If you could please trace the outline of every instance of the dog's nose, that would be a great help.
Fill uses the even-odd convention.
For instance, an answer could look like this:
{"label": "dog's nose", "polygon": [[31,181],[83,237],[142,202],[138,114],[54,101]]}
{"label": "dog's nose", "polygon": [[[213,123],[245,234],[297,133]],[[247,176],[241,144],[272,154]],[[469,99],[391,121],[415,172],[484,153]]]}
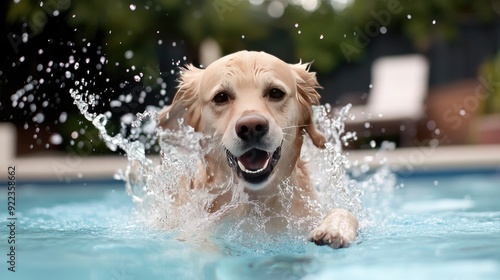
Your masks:
{"label": "dog's nose", "polygon": [[236,133],[241,140],[248,141],[253,141],[258,140],[268,132],[269,128],[269,123],[267,119],[263,116],[258,114],[252,114],[250,115],[246,115],[239,118],[236,123],[235,127]]}

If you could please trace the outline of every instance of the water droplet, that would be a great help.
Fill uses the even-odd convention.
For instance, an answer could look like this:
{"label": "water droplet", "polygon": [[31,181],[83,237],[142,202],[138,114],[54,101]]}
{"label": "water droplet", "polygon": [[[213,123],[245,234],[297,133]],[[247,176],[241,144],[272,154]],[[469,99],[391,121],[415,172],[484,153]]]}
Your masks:
{"label": "water droplet", "polygon": [[245,35],[242,35],[241,38],[244,39],[245,39]]}
{"label": "water droplet", "polygon": [[295,25],[295,28],[298,28],[299,24],[297,23],[295,23],[294,27]]}
{"label": "water droplet", "polygon": [[427,129],[430,131],[434,130],[436,127],[436,122],[432,120],[429,120],[427,123]]}
{"label": "water droplet", "polygon": [[136,9],[136,5],[134,4],[130,4],[129,7],[131,11],[135,11]]}
{"label": "water droplet", "polygon": [[74,69],[77,70],[79,68],[79,64],[77,61],[74,65]]}
{"label": "water droplet", "polygon": [[122,102],[118,100],[113,100],[109,102],[109,106],[112,108],[116,107],[120,107],[122,106]]}
{"label": "water droplet", "polygon": [[62,112],[59,117],[59,122],[61,123],[65,123],[67,119],[67,114],[66,112]]}
{"label": "water droplet", "polygon": [[368,129],[369,127],[370,129],[371,124],[369,122],[365,122],[364,125],[364,127]]}
{"label": "water droplet", "polygon": [[129,51],[126,51],[124,55],[126,59],[131,59],[134,55],[134,54],[132,50],[127,50]]}
{"label": "water droplet", "polygon": [[387,32],[387,28],[385,26],[381,26],[383,27],[380,27],[380,33],[382,34],[386,34]]}
{"label": "water droplet", "polygon": [[433,20],[432,23],[434,26],[436,24],[436,20]]}
{"label": "water droplet", "polygon": [[139,75],[135,75],[134,78],[134,79],[136,82],[140,82],[141,81],[141,77]]}
{"label": "water droplet", "polygon": [[439,140],[437,139],[431,139],[429,142],[429,146],[434,148],[438,146],[439,144]]}
{"label": "water droplet", "polygon": [[459,112],[459,113],[461,116],[465,116],[466,112],[464,109],[461,109]]}
{"label": "water droplet", "polygon": [[370,89],[374,87],[373,86],[372,84],[369,84],[369,87]]}
{"label": "water droplet", "polygon": [[434,186],[437,186],[439,183],[439,181],[437,180],[434,181]]}
{"label": "water droplet", "polygon": [[376,146],[376,142],[373,140],[370,141],[370,146],[371,148],[375,148]]}
{"label": "water droplet", "polygon": [[40,112],[38,113],[33,117],[33,121],[37,123],[41,123],[43,122],[45,117],[43,113]]}
{"label": "water droplet", "polygon": [[49,142],[53,145],[60,145],[63,141],[63,139],[61,135],[57,133],[52,133],[54,134],[51,134],[49,138]]}
{"label": "water droplet", "polygon": [[409,13],[407,16],[408,19],[412,19],[412,17]]}
{"label": "water droplet", "polygon": [[320,35],[320,40],[321,40],[325,37],[323,35]]}

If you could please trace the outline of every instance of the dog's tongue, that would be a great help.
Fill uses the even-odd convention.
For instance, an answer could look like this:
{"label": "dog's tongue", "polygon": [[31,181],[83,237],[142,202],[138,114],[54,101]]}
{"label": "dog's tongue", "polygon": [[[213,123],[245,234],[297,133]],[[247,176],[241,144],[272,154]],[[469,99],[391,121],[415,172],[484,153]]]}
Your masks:
{"label": "dog's tongue", "polygon": [[239,163],[245,167],[245,169],[253,171],[259,170],[265,168],[268,163],[270,156],[268,152],[257,149],[252,149],[247,152],[239,157],[238,158]]}

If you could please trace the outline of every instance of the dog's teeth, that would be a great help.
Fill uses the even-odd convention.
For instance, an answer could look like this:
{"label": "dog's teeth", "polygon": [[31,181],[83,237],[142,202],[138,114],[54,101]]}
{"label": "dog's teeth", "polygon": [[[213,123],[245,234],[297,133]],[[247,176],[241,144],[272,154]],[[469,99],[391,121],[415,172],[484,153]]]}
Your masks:
{"label": "dog's teeth", "polygon": [[243,164],[238,160],[237,162],[239,167],[240,167],[241,170],[247,172],[247,171]]}
{"label": "dog's teeth", "polygon": [[243,164],[238,160],[238,165],[243,172],[252,174],[259,173],[263,171],[267,168],[268,164],[269,164],[270,158],[268,158],[265,162],[263,167],[259,169],[254,171],[252,170],[247,170]]}

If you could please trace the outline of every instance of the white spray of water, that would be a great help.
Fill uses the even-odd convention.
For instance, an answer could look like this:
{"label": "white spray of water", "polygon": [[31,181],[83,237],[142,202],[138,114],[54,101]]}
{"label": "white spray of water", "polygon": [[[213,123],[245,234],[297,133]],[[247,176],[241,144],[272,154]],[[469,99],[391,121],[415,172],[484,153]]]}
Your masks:
{"label": "white spray of water", "polygon": [[[195,182],[199,169],[205,166],[204,158],[205,152],[204,145],[213,139],[179,122],[179,130],[167,130],[155,129],[152,137],[158,141],[160,148],[160,155],[158,159],[147,158],[144,144],[132,136],[126,137],[121,134],[110,136],[106,130],[107,117],[103,114],[89,113],[89,93],[81,94],[78,90],[72,89],[71,94],[82,115],[95,126],[110,149],[115,150],[119,148],[125,152],[129,162],[128,168],[117,176],[126,182],[126,189],[136,204],[139,216],[150,226],[179,233],[177,238],[195,240],[202,243],[207,237],[207,233],[213,233],[212,239],[221,240],[226,248],[235,243],[237,249],[250,248],[264,252],[275,252],[281,246],[276,246],[277,240],[286,240],[287,246],[292,242],[296,242],[302,249],[305,243],[304,236],[297,236],[297,229],[309,230],[320,221],[315,217],[297,218],[289,214],[295,186],[286,181],[281,184],[279,198],[283,206],[283,211],[270,216],[264,204],[250,200],[242,187],[228,183],[209,189],[189,187],[191,182]],[[343,108],[335,115],[329,105],[313,107],[315,125],[325,136],[327,141],[325,150],[316,148],[308,138],[304,143],[301,157],[308,165],[314,186],[318,192],[319,202],[310,201],[308,207],[319,209],[325,214],[329,209],[338,207],[346,209],[355,214],[360,220],[362,227],[371,224],[370,213],[362,204],[368,195],[369,205],[377,204],[392,191],[392,187],[396,184],[394,174],[383,168],[368,176],[369,167],[349,163],[341,148],[351,140],[356,139],[355,133],[345,133],[344,122],[351,105]],[[230,190],[232,194],[231,202],[212,214],[207,210],[217,195]],[[137,132],[145,127],[144,119],[151,121],[157,120],[155,110],[137,114],[135,120],[128,124]],[[278,235],[268,234],[257,234],[266,232],[265,224],[275,218],[286,222],[286,231]],[[235,248],[229,250],[234,253]],[[356,174],[357,179],[351,175]]]}
{"label": "white spray of water", "polygon": [[[157,126],[156,121],[158,108],[150,107],[144,113],[121,115],[121,132],[111,136],[105,126],[110,122],[111,113],[100,114],[94,112],[100,99],[98,95],[90,93],[87,89],[93,85],[92,80],[81,79],[76,80],[70,68],[78,69],[79,63],[71,56],[68,63],[63,63],[65,79],[74,80],[74,88],[70,89],[70,94],[83,117],[93,124],[108,147],[113,151],[120,149],[126,154],[129,164],[127,169],[119,173],[116,177],[125,181],[126,189],[137,206],[137,212],[144,222],[150,226],[178,233],[179,238],[203,240],[207,236],[199,233],[211,232],[226,245],[234,243],[243,244],[252,250],[259,248],[264,252],[272,251],[278,241],[283,240],[288,244],[292,239],[302,246],[306,240],[304,234],[297,234],[311,229],[320,222],[321,217],[298,218],[291,215],[291,202],[297,188],[287,180],[281,183],[277,199],[283,206],[277,211],[270,211],[264,203],[250,199],[242,186],[228,182],[210,189],[190,187],[191,183],[195,186],[199,170],[205,167],[205,148],[217,145],[216,140],[195,130],[179,121],[179,129],[164,131]],[[394,174],[383,168],[371,173],[367,164],[347,161],[342,148],[357,137],[355,133],[345,131],[344,121],[350,108],[350,104],[335,113],[329,105],[313,107],[315,125],[326,137],[325,149],[316,148],[307,137],[302,148],[301,159],[307,163],[314,186],[318,193],[318,201],[306,201],[306,207],[324,214],[331,208],[344,208],[355,214],[361,222],[362,227],[370,224],[372,214],[382,209],[379,205],[385,203],[396,183]],[[21,107],[34,101],[29,93],[44,81],[28,78],[25,86],[11,96],[12,107]],[[231,201],[213,213],[207,210],[220,193],[231,193]],[[266,224],[277,220],[285,223],[285,231],[278,234],[267,234]],[[121,95],[118,100],[109,101],[112,108],[131,101],[132,95]],[[152,147],[157,142],[160,156],[146,158],[146,151]],[[60,122],[66,121],[66,112],[59,117]],[[41,114],[35,120],[43,121]],[[143,103],[143,97],[137,102]],[[244,232],[250,232],[250,237]]]}
{"label": "white spray of water", "polygon": [[[291,201],[297,187],[286,180],[279,187],[279,200],[283,207],[272,215],[263,203],[249,199],[242,186],[227,183],[207,189],[188,187],[196,178],[200,169],[205,166],[204,158],[207,146],[213,145],[215,140],[179,122],[179,130],[162,130],[157,127],[156,121],[158,108],[150,107],[144,113],[122,115],[121,132],[111,136],[106,128],[112,113],[99,114],[93,112],[100,97],[85,90],[93,84],[83,79],[74,82],[75,87],[69,92],[82,116],[93,124],[108,147],[113,151],[120,149],[126,154],[129,164],[126,170],[120,172],[115,177],[124,181],[128,192],[136,205],[138,215],[148,226],[178,233],[178,238],[200,242],[208,238],[218,241],[233,254],[245,249],[255,252],[280,252],[281,248],[289,248],[290,243],[295,243],[299,251],[305,247],[305,235],[296,233],[310,230],[319,223],[321,217],[298,218],[291,215]],[[349,210],[357,216],[363,228],[374,224],[375,218],[383,215],[396,182],[395,176],[387,167],[372,171],[366,163],[350,162],[343,153],[343,147],[356,138],[355,133],[345,131],[344,122],[350,108],[350,104],[335,113],[329,105],[313,107],[315,125],[327,138],[326,149],[317,149],[307,137],[302,148],[301,159],[307,163],[314,186],[318,193],[318,201],[308,201],[306,206],[325,214],[329,209],[339,207]],[[26,95],[40,82],[30,78],[25,86],[10,97],[15,108],[31,100]],[[213,213],[207,211],[218,194],[231,192],[231,201]],[[265,224],[276,220],[285,221],[285,231],[278,234],[268,234]],[[160,154],[155,157],[146,157],[146,151],[152,147],[153,143],[158,143]],[[392,145],[382,144],[381,149],[394,149]],[[109,102],[128,102],[125,96],[120,96],[121,100]],[[66,112],[60,115],[60,122],[65,122]],[[65,67],[78,67],[74,61]],[[277,246],[280,242],[286,245]],[[228,244],[239,244],[234,247]],[[207,233],[213,234],[210,238]]]}

